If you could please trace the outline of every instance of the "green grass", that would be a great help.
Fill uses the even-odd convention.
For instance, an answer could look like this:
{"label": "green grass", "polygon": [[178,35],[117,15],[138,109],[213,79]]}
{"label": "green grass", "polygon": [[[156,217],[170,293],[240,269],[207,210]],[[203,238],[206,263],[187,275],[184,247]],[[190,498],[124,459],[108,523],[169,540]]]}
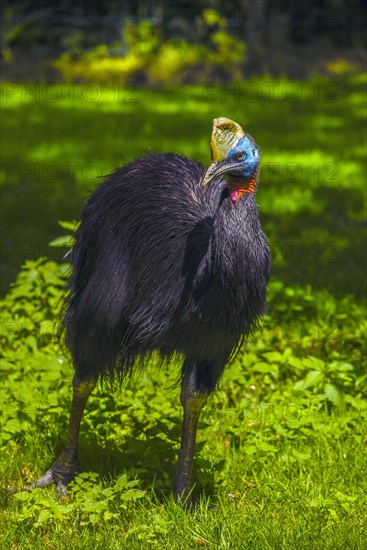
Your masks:
{"label": "green grass", "polygon": [[[263,227],[270,238],[275,272],[269,290],[270,314],[263,327],[226,370],[217,393],[211,399],[202,415],[197,446],[193,510],[183,510],[172,501],[171,488],[178,446],[182,413],[178,389],[174,384],[180,364],[160,373],[152,366],[138,379],[130,381],[122,392],[99,387],[89,400],[82,426],[80,456],[84,474],[76,480],[66,501],[56,501],[53,488],[15,495],[8,488],[20,488],[42,474],[63,446],[71,394],[72,366],[54,334],[54,321],[68,266],[50,262],[28,261],[3,303],[1,420],[2,424],[0,546],[5,549],[113,548],[312,549],[365,548],[366,544],[366,358],[363,245],[365,231],[364,194],[364,80],[360,77],[348,80],[297,83],[302,95],[294,103],[283,98],[286,80],[274,87],[274,99],[269,98],[266,80],[256,82],[263,96],[261,101],[236,101],[235,97],[221,98],[219,89],[204,103],[201,87],[136,91],[137,103],[115,103],[111,90],[105,90],[98,104],[83,100],[81,88],[75,90],[75,101],[22,98],[22,91],[6,96],[1,120],[7,137],[3,154],[3,207],[6,214],[4,278],[12,280],[24,259],[57,253],[46,244],[61,233],[56,219],[78,219],[85,195],[97,184],[90,163],[97,163],[97,172],[108,172],[114,166],[148,150],[180,152],[208,164],[211,119],[221,115],[238,120],[262,147],[263,165],[258,195]],[[50,163],[56,163],[57,179],[49,176]]]}
{"label": "green grass", "polygon": [[[333,82],[322,80],[294,83],[264,80],[219,88],[186,87],[155,90],[99,89],[78,85],[29,85],[16,87],[3,85],[2,130],[5,139],[2,151],[2,167],[4,224],[3,235],[4,247],[3,292],[25,259],[55,253],[46,246],[59,233],[55,220],[78,218],[87,195],[100,180],[96,177],[111,171],[114,166],[127,162],[149,150],[160,152],[175,151],[208,164],[210,160],[209,141],[213,117],[224,115],[238,121],[255,138],[263,153],[261,179],[258,195],[263,225],[270,239],[276,276],[290,284],[310,284],[321,289],[326,285],[333,293],[362,295],[364,291],[364,268],[360,252],[365,230],[364,192],[365,178],[365,105],[364,100],[365,80],[362,76]],[[353,273],[353,282],[349,281],[349,273]]]}

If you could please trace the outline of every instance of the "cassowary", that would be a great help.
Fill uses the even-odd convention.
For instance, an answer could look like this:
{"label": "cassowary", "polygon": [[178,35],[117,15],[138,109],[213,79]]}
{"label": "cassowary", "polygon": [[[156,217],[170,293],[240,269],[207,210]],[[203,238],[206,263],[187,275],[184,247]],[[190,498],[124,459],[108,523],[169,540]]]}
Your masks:
{"label": "cassowary", "polygon": [[211,142],[212,162],[207,170],[196,161],[174,154],[150,154],[114,172],[92,194],[86,205],[71,256],[73,270],[70,280],[64,322],[67,342],[74,361],[73,397],[66,445],[61,455],[32,487],[43,487],[55,481],[59,495],[65,493],[76,472],[78,434],[84,406],[99,377],[123,378],[147,361],[152,352],[157,350],[165,363],[175,354],[183,355],[181,400],[184,412],[181,442],[174,485],[175,498],[186,497],[191,490],[194,448],[199,415],[230,357],[235,353],[243,336],[249,333],[259,317],[266,312],[266,288],[270,273],[270,255],[267,240],[260,226],[255,196],[258,180],[260,153],[253,139],[235,122],[223,117],[214,120]]}

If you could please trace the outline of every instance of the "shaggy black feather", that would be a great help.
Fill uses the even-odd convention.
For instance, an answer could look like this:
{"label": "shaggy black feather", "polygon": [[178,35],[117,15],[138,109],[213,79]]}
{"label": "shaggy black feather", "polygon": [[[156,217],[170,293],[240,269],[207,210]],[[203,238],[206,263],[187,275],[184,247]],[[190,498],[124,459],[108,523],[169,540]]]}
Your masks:
{"label": "shaggy black feather", "polygon": [[178,353],[186,357],[185,365],[196,365],[198,391],[212,391],[223,368],[242,336],[248,334],[258,318],[266,312],[266,288],[270,273],[270,256],[267,240],[260,227],[257,206],[253,194],[247,193],[235,204],[230,200],[225,179],[218,177],[205,188],[201,184],[206,168],[195,161],[173,154],[151,154],[119,169],[105,180],[92,194],[84,210],[72,252],[73,272],[69,282],[70,291],[64,321],[68,345],[72,353],[78,379],[87,378],[91,375],[112,376],[116,373],[122,377],[131,372],[134,365],[156,349],[164,359]]}

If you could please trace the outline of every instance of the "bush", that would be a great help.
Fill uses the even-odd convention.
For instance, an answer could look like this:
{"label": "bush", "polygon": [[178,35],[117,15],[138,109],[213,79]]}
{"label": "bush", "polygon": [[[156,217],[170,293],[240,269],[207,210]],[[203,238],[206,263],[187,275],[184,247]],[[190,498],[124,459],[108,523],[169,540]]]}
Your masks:
{"label": "bush", "polygon": [[[121,44],[117,43],[110,48],[104,44],[78,56],[68,51],[52,64],[61,72],[64,81],[90,81],[102,83],[118,83],[135,82],[154,85],[163,85],[171,83],[201,82],[208,79],[212,81],[235,80],[241,78],[241,68],[243,64],[246,49],[245,44],[228,33],[223,20],[218,24],[218,17],[214,19],[204,15],[204,21],[210,35],[209,44],[191,43],[183,39],[173,39],[165,40],[162,33],[147,20],[135,25],[129,22],[125,25]],[[127,50],[126,56],[122,54],[124,44]]]}

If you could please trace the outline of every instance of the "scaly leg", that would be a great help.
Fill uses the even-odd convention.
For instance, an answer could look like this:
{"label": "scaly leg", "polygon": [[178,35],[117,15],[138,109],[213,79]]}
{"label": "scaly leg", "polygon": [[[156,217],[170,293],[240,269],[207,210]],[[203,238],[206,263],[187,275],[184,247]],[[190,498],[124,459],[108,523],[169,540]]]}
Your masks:
{"label": "scaly leg", "polygon": [[181,400],[184,410],[184,414],[182,428],[181,444],[174,483],[174,495],[177,500],[181,498],[186,499],[192,487],[193,462],[196,440],[197,426],[200,413],[208,398],[209,392],[205,393],[199,392],[196,385],[196,370],[191,368],[189,372],[184,373],[182,384]]}
{"label": "scaly leg", "polygon": [[56,483],[56,489],[58,496],[63,496],[67,495],[67,485],[75,476],[78,463],[77,452],[78,440],[80,425],[84,409],[89,396],[96,385],[97,380],[93,379],[87,380],[79,380],[76,374],[73,381],[73,395],[69,423],[66,443],[64,449],[59,457],[54,462],[47,472],[29,487],[30,489],[38,487],[45,487],[52,483]]}

